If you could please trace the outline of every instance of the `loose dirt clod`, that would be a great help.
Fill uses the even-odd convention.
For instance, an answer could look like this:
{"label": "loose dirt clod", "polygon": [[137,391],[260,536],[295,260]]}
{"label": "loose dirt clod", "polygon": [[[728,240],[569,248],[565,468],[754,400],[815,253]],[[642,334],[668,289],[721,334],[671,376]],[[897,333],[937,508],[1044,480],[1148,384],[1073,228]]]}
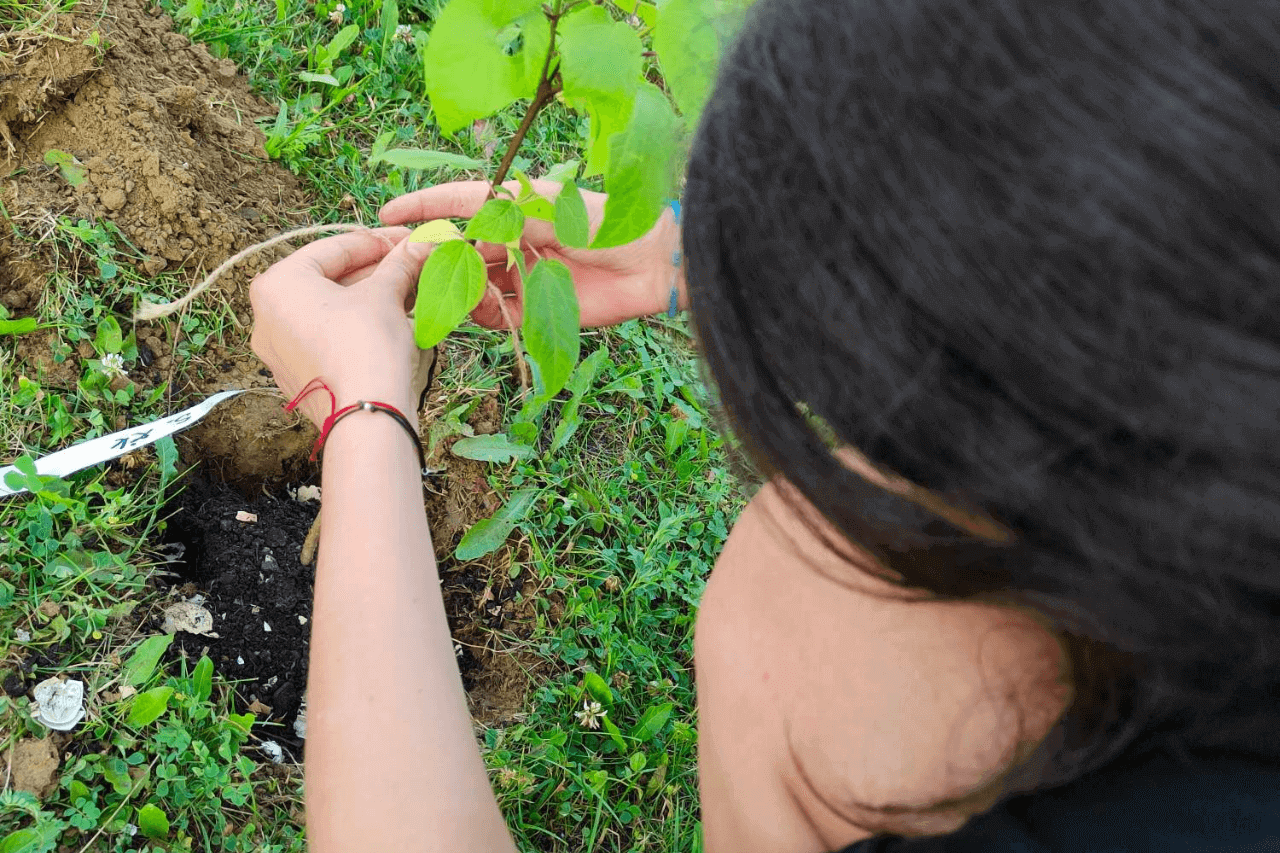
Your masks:
{"label": "loose dirt clod", "polygon": [[55,791],[58,783],[58,771],[60,760],[58,750],[50,738],[38,739],[27,738],[17,742],[12,748],[9,757],[12,768],[12,785],[15,790],[29,792],[42,799]]}

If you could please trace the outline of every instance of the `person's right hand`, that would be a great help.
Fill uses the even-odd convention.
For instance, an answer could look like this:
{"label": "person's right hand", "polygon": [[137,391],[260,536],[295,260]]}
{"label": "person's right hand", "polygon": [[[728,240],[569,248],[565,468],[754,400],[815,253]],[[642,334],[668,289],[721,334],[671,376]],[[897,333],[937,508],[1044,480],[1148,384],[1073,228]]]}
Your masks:
{"label": "person's right hand", "polygon": [[[646,236],[623,246],[599,250],[565,248],[556,240],[552,223],[527,217],[522,243],[528,268],[540,257],[563,261],[572,271],[579,301],[582,327],[606,326],[667,310],[673,271],[672,254],[678,244],[679,230],[671,210],[666,210],[653,229]],[[399,225],[444,218],[471,218],[489,198],[489,185],[482,181],[448,183],[401,196],[385,204],[378,214],[384,225]],[[523,311],[523,297],[517,269],[506,270],[506,247],[482,242],[477,246],[488,265],[489,279],[503,295],[513,323],[520,324]],[[490,289],[472,314],[473,321],[488,328],[507,328],[495,295]],[[602,222],[606,194],[583,191],[592,238]],[[535,179],[532,184],[536,192],[552,202],[560,190],[560,184]],[[504,186],[518,194],[520,185],[511,181]]]}

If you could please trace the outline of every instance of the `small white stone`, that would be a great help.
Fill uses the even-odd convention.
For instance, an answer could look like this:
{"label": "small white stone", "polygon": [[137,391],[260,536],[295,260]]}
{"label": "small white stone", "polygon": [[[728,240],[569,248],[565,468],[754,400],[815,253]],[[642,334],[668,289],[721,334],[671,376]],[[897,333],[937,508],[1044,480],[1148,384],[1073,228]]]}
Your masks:
{"label": "small white stone", "polygon": [[268,623],[264,621],[263,624],[263,628],[264,632],[271,632],[271,627]]}
{"label": "small white stone", "polygon": [[259,746],[273,763],[279,764],[283,763],[283,751],[279,744],[273,741],[262,741]]}
{"label": "small white stone", "polygon": [[306,625],[308,620],[306,616],[298,615],[299,625]]}
{"label": "small white stone", "polygon": [[237,664],[243,666],[245,662],[242,656],[238,656],[236,660]]}
{"label": "small white stone", "polygon": [[295,500],[304,503],[321,500],[321,491],[319,486],[308,486],[304,485],[299,487],[296,491],[295,496]]}
{"label": "small white stone", "polygon": [[166,634],[172,634],[181,631],[197,635],[212,636],[213,616],[208,610],[199,604],[188,601],[176,603],[165,608],[163,629]]}

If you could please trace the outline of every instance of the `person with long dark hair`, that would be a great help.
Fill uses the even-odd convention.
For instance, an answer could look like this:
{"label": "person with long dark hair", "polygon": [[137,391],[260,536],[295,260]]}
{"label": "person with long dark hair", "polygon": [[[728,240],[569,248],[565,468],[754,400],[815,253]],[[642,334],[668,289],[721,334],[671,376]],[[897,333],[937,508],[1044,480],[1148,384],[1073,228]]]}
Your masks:
{"label": "person with long dark hair", "polygon": [[[673,248],[684,243],[675,299],[688,310],[726,421],[766,483],[739,519],[710,578],[696,628],[700,773],[706,851],[1259,851],[1280,849],[1280,8],[1274,0],[1122,0],[1038,3],[992,0],[760,0],[726,57],[694,140],[679,224],[671,211],[639,242],[603,252],[561,248],[546,223],[530,223],[524,246],[573,267],[585,325],[603,325],[667,309]],[[325,505],[313,640],[307,773],[309,831],[315,849],[513,850],[474,743],[438,593],[411,442],[387,413],[363,408],[333,427],[324,461]],[[409,412],[415,350],[403,312],[426,252],[395,229],[319,240],[254,281],[255,346],[290,395],[322,376],[341,404],[373,399]],[[381,214],[388,226],[476,212],[489,189],[479,181],[438,186],[391,201]],[[389,711],[368,694],[369,665],[412,680],[410,701]],[[491,276],[518,320],[521,292],[499,263]],[[492,296],[472,316],[491,328],[506,325]],[[327,413],[314,395],[303,406],[319,424]],[[604,196],[586,194],[597,226]]]}

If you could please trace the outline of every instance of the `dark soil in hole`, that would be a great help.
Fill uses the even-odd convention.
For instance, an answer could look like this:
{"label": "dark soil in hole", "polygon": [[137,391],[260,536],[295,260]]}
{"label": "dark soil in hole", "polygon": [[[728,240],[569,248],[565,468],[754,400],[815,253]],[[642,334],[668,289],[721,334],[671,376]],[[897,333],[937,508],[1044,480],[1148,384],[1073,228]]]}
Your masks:
{"label": "dark soil in hole", "polygon": [[[227,486],[194,479],[169,508],[176,511],[169,520],[169,541],[181,545],[182,555],[169,567],[187,585],[179,592],[203,594],[203,605],[213,614],[215,638],[178,631],[169,655],[197,658],[206,652],[228,680],[237,681],[239,711],[253,710],[260,721],[274,724],[260,734],[301,752],[293,727],[305,689],[309,644],[313,570],[298,563],[302,544],[319,509],[316,503],[301,503],[286,496],[261,496],[251,501]],[[240,513],[256,515],[256,521],[237,520]]]}
{"label": "dark soil in hole", "polygon": [[[294,723],[306,691],[314,570],[298,562],[302,546],[320,505],[295,501],[282,486],[250,498],[230,485],[197,476],[170,502],[166,551],[181,552],[168,567],[177,601],[200,595],[213,617],[216,638],[179,632],[168,654],[170,661],[208,654],[221,674],[236,683],[236,711],[256,713],[259,737],[279,742],[296,760],[302,757],[304,741],[295,735]],[[541,592],[533,572],[524,566],[524,550],[505,546],[486,559],[458,565],[451,555],[463,531],[498,506],[484,479],[482,464],[452,457],[442,448],[448,467],[428,482],[427,510],[443,583],[441,587],[473,716],[486,725],[503,725],[519,718],[531,676],[546,665],[538,659],[506,648],[495,631],[527,639],[536,621],[535,602]],[[159,632],[162,616],[156,616],[152,629]],[[245,512],[255,520],[238,520]]]}

